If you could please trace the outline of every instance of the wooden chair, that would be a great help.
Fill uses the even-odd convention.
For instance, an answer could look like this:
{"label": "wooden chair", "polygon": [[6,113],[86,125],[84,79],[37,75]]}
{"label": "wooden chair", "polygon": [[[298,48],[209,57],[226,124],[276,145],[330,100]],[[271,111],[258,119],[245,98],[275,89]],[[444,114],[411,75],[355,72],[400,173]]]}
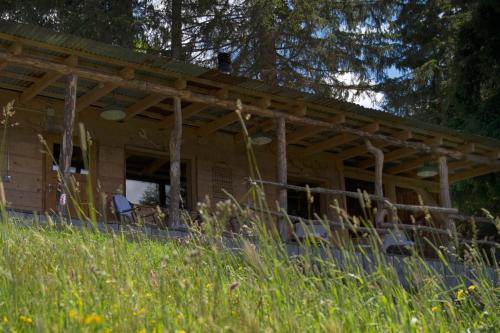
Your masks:
{"label": "wooden chair", "polygon": [[130,203],[126,197],[122,195],[118,194],[113,196],[112,199],[114,210],[117,217],[121,223],[137,224],[141,224],[141,222],[147,223],[151,223],[157,226],[163,226],[164,224],[157,211],[154,207],[138,205]]}

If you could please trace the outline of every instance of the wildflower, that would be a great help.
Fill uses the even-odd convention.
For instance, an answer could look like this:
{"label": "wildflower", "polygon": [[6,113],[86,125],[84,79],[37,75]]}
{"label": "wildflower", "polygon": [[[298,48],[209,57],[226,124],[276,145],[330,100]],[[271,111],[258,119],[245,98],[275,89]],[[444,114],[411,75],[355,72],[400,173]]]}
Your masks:
{"label": "wildflower", "polygon": [[145,309],[143,308],[141,308],[133,312],[134,317],[135,316],[139,316],[144,314],[145,313]]}
{"label": "wildflower", "polygon": [[473,291],[478,287],[475,285],[470,285],[468,288],[468,290]]}
{"label": "wildflower", "polygon": [[80,320],[81,318],[81,317],[76,310],[73,309],[68,312],[69,317],[73,319]]}
{"label": "wildflower", "polygon": [[463,299],[465,295],[465,293],[463,289],[459,289],[456,294],[456,298],[459,300]]}
{"label": "wildflower", "polygon": [[20,315],[19,318],[19,320],[23,322],[28,324],[32,324],[33,322],[32,318],[29,316]]}
{"label": "wildflower", "polygon": [[184,318],[182,313],[178,313],[176,317],[176,322],[178,322],[182,320]]}
{"label": "wildflower", "polygon": [[153,294],[152,296],[152,293],[149,293],[149,292],[145,294],[145,297],[148,298],[152,298]]}
{"label": "wildflower", "polygon": [[432,312],[436,312],[439,311],[439,307],[437,306],[433,306],[431,309]]}
{"label": "wildflower", "polygon": [[206,289],[210,289],[211,288],[211,284],[209,283],[208,282],[205,286]]}
{"label": "wildflower", "polygon": [[6,315],[5,314],[2,318],[2,320],[4,323],[8,322],[8,319]]}
{"label": "wildflower", "polygon": [[95,313],[90,313],[92,314],[88,315],[84,318],[84,322],[85,324],[100,323],[102,322],[102,317],[98,315]]}
{"label": "wildflower", "polygon": [[186,331],[182,329],[178,330],[176,330],[176,333],[186,333]]}
{"label": "wildflower", "polygon": [[410,322],[411,326],[415,326],[417,325],[419,321],[418,318],[414,317],[411,317]]}
{"label": "wildflower", "polygon": [[137,333],[145,333],[148,331],[144,328],[140,329]]}

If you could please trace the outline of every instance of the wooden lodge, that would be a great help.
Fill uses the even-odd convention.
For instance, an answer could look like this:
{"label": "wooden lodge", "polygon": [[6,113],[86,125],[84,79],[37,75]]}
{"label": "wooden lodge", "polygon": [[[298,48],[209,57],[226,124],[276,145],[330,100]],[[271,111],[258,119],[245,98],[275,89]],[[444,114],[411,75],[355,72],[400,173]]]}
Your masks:
{"label": "wooden lodge", "polygon": [[[109,214],[110,198],[117,193],[124,193],[130,201],[152,200],[163,206],[169,206],[171,223],[178,219],[179,207],[193,209],[208,196],[212,202],[226,199],[225,191],[232,193],[235,198],[247,202],[249,167],[241,122],[235,110],[238,99],[250,135],[265,139],[255,143],[271,143],[253,146],[262,179],[292,186],[308,186],[343,191],[363,190],[398,204],[419,205],[419,195],[427,206],[452,207],[448,184],[500,170],[500,142],[493,139],[469,135],[445,128],[399,117],[353,104],[281,87],[272,87],[261,81],[226,74],[216,69],[208,69],[165,58],[153,56],[24,24],[0,22],[0,101],[3,106],[13,99],[15,113],[9,121],[3,159],[2,174],[7,204],[12,209],[44,213],[57,209],[58,169],[51,156],[60,157],[60,165],[65,177],[73,175],[83,190],[88,179],[92,179],[95,190],[106,195],[106,208],[97,203],[101,216]],[[265,185],[269,207],[276,207],[276,201],[292,215],[303,216],[308,212],[305,194],[290,187]],[[316,194],[312,207],[315,213],[335,220],[335,213],[330,206],[335,198],[348,212],[359,213],[358,199],[332,194]],[[79,123],[83,123],[92,140],[91,148],[81,146]],[[82,162],[82,149],[89,150],[89,163]],[[409,220],[408,212],[399,211],[401,221]],[[432,172],[423,175],[425,167]],[[45,146],[40,141],[39,135],[43,136]]]}

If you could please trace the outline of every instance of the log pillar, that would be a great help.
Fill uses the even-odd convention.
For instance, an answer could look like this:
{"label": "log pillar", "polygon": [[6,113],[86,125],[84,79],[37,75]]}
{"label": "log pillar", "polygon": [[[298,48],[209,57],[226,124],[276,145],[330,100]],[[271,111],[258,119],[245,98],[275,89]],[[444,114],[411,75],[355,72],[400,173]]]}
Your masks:
{"label": "log pillar", "polygon": [[[277,118],[277,128],[276,132],[277,144],[277,182],[281,184],[287,184],[287,160],[286,127],[285,118],[279,117],[281,118]],[[286,241],[290,239],[291,230],[290,230],[288,223],[285,218],[279,220],[278,228],[281,238]],[[287,189],[283,187],[279,187],[277,191],[278,191],[278,203],[281,210],[287,212]]]}
{"label": "log pillar", "polygon": [[[447,208],[452,208],[451,198],[450,193],[449,186],[448,169],[447,160],[446,156],[439,156],[438,161],[438,169],[440,185],[439,197],[441,206]],[[455,225],[453,220],[447,216],[445,216],[445,224],[444,226],[448,232],[450,236],[448,242],[448,250],[452,253],[454,252],[453,245],[453,239],[456,234]]]}
{"label": "log pillar", "polygon": [[[384,198],[383,185],[383,174],[384,154],[382,150],[373,146],[369,140],[365,140],[365,144],[369,152],[374,156],[376,164],[375,167],[375,195],[380,198]],[[382,200],[377,200],[377,213],[375,219],[375,226],[384,222],[384,209]]]}
{"label": "log pillar", "polygon": [[62,214],[66,212],[69,199],[69,192],[71,188],[70,179],[70,170],[73,151],[73,133],[76,114],[77,79],[76,74],[69,74],[66,79],[64,107],[62,140],[59,157],[59,167],[61,178],[61,183],[58,189],[56,202],[58,213]]}
{"label": "log pillar", "polygon": [[169,227],[176,227],[181,224],[180,211],[179,205],[180,207],[181,180],[181,155],[182,127],[182,120],[181,99],[178,97],[174,97],[174,124],[171,132],[169,145],[170,155],[170,196],[169,219]]}

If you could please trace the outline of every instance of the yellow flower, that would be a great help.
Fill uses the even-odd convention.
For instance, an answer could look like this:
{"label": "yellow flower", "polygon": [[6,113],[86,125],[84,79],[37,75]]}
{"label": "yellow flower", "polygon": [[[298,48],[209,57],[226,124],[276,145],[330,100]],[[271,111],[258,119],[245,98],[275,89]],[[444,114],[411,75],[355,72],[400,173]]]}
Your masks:
{"label": "yellow flower", "polygon": [[152,296],[152,293],[149,293],[149,292],[145,294],[145,297],[148,298],[152,298],[153,294]]}
{"label": "yellow flower", "polygon": [[473,291],[478,287],[474,285],[470,285],[468,288],[468,290]]}
{"label": "yellow flower", "polygon": [[90,313],[92,314],[88,315],[84,318],[84,322],[85,324],[100,323],[102,322],[102,317],[98,315],[95,313]]}
{"label": "yellow flower", "polygon": [[6,323],[7,321],[8,323],[8,319],[6,315],[5,314],[2,318],[2,321]]}
{"label": "yellow flower", "polygon": [[32,318],[29,316],[20,315],[19,318],[19,320],[28,324],[32,324],[33,322]]}
{"label": "yellow flower", "polygon": [[144,328],[140,329],[137,333],[145,333],[148,331]]}
{"label": "yellow flower", "polygon": [[182,320],[184,318],[182,313],[178,313],[176,316],[176,322],[178,322]]}
{"label": "yellow flower", "polygon": [[134,317],[135,316],[139,316],[144,314],[145,313],[145,309],[143,308],[141,308],[133,312]]}
{"label": "yellow flower", "polygon": [[459,300],[464,298],[465,294],[465,293],[463,289],[459,289],[456,294],[456,298],[459,299]]}
{"label": "yellow flower", "polygon": [[211,284],[209,283],[208,282],[205,286],[206,289],[210,289],[211,288]]}
{"label": "yellow flower", "polygon": [[439,307],[437,306],[433,306],[431,309],[432,312],[436,312],[439,311]]}
{"label": "yellow flower", "polygon": [[186,331],[182,329],[178,330],[176,330],[176,333],[186,333]]}

